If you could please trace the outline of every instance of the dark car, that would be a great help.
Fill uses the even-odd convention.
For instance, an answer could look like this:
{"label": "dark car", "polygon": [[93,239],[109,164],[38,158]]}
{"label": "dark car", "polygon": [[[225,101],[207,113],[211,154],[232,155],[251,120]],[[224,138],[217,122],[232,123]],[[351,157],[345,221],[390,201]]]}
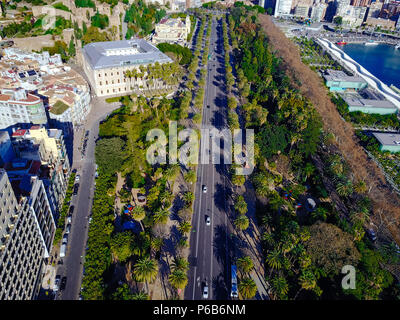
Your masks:
{"label": "dark car", "polygon": [[64,276],[61,280],[60,290],[64,290],[66,286],[67,279],[68,278]]}
{"label": "dark car", "polygon": [[73,194],[76,195],[77,194],[79,187],[79,183],[77,183],[74,185]]}
{"label": "dark car", "polygon": [[74,211],[74,205],[71,205],[69,209],[69,215],[72,215]]}

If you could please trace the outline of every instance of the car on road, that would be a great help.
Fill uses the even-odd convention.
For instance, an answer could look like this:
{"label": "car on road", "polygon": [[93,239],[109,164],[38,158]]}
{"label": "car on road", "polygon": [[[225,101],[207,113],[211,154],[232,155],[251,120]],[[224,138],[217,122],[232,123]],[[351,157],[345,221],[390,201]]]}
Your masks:
{"label": "car on road", "polygon": [[211,220],[210,216],[206,216],[206,225],[209,226],[210,226]]}
{"label": "car on road", "polygon": [[79,174],[75,176],[75,182],[79,182],[80,179],[80,175]]}
{"label": "car on road", "polygon": [[76,183],[73,188],[73,195],[77,195],[79,187],[79,183]]}
{"label": "car on road", "polygon": [[62,240],[62,244],[67,244],[68,240],[68,235],[69,234],[65,233]]}
{"label": "car on road", "polygon": [[67,279],[68,278],[64,276],[61,280],[60,290],[64,290],[66,286]]}
{"label": "car on road", "polygon": [[69,211],[68,215],[71,215],[72,216],[74,209],[74,205],[71,205],[69,209]]}
{"label": "car on road", "polygon": [[205,185],[203,185],[203,189],[202,187],[203,193],[207,193],[207,186]]}
{"label": "car on road", "polygon": [[58,291],[60,287],[60,283],[61,277],[60,275],[56,275],[53,287],[53,291]]}
{"label": "car on road", "polygon": [[88,137],[89,133],[88,129],[85,133],[85,137]]}
{"label": "car on road", "polygon": [[203,289],[203,297],[204,299],[208,299],[208,286],[206,283]]}
{"label": "car on road", "polygon": [[70,233],[71,229],[71,225],[69,222],[66,227],[66,229],[65,233],[68,234]]}
{"label": "car on road", "polygon": [[67,223],[70,224],[71,224],[72,220],[72,216],[68,216],[67,219]]}
{"label": "car on road", "polygon": [[207,108],[210,108],[210,105],[207,105]]}

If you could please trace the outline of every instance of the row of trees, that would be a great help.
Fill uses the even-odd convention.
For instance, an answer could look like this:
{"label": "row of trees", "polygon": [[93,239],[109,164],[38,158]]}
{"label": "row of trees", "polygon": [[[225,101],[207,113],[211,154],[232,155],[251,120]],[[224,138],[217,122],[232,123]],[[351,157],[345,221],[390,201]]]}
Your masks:
{"label": "row of trees", "polygon": [[154,88],[167,85],[176,85],[180,81],[183,74],[183,70],[176,62],[161,64],[157,62],[154,64],[150,64],[145,66],[141,65],[137,68],[132,69],[125,72],[125,77],[136,81],[140,81],[144,83],[149,88],[153,87]]}

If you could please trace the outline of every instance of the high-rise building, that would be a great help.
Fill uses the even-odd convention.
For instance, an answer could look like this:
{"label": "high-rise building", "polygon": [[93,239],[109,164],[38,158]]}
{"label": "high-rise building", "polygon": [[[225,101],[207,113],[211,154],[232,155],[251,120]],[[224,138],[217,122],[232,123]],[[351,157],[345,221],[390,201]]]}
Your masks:
{"label": "high-rise building", "polygon": [[311,8],[311,20],[315,22],[319,22],[324,19],[325,14],[327,9],[327,5],[325,3],[321,3],[317,5],[316,5]]}
{"label": "high-rise building", "polygon": [[360,7],[366,7],[370,5],[371,5],[371,0],[351,0],[351,3],[349,3],[353,6]]}
{"label": "high-rise building", "polygon": [[275,7],[274,16],[277,17],[284,15],[289,15],[291,11],[292,4],[292,0],[276,0]]}
{"label": "high-rise building", "polygon": [[[0,300],[27,300],[35,298],[40,287],[44,257],[48,251],[47,244],[51,244],[53,238],[53,234],[42,234],[41,228],[46,225],[43,221],[46,217],[45,213],[41,212],[38,196],[46,197],[43,188],[40,195],[37,191],[35,198],[28,197],[16,197],[6,171],[0,168],[0,281]],[[36,190],[39,183],[43,187],[40,182],[36,182]],[[33,207],[37,208],[36,215]]]}
{"label": "high-rise building", "polygon": [[350,4],[350,0],[336,0],[336,16],[340,16],[343,17],[345,15],[349,8]]}

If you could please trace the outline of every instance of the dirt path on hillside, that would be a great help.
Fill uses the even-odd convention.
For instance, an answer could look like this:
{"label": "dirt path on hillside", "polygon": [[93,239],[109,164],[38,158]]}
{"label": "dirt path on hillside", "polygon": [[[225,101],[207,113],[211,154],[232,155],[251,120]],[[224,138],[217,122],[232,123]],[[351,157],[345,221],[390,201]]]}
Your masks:
{"label": "dirt path on hillside", "polygon": [[[259,15],[259,20],[273,47],[276,51],[277,55],[283,58],[283,64],[286,71],[293,81],[302,94],[309,98],[321,116],[324,124],[324,130],[332,132],[336,137],[338,147],[348,163],[356,180],[364,180],[371,188],[369,195],[373,203],[374,215],[370,218],[378,225],[380,217],[377,213],[385,212],[386,227],[391,233],[393,238],[400,244],[400,200],[397,194],[391,189],[380,168],[372,161],[368,159],[366,154],[358,143],[358,139],[355,135],[353,127],[341,119],[336,107],[331,101],[327,94],[327,89],[323,86],[322,79],[306,65],[302,63],[298,47],[283,34],[273,23],[270,17],[266,15]],[[389,224],[388,221],[397,221],[397,224]],[[296,85],[296,81],[300,81],[299,85]]]}

